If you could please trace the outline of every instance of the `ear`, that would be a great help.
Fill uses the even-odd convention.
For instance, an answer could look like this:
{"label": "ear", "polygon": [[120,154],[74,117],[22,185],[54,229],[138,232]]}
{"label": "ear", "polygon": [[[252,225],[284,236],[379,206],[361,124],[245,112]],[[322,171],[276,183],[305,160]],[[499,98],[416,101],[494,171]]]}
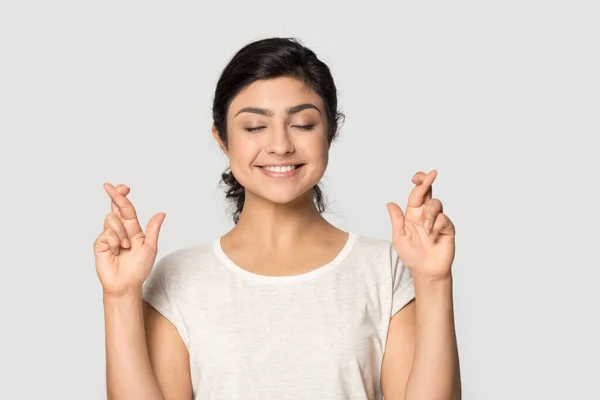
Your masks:
{"label": "ear", "polygon": [[226,147],[220,137],[217,128],[213,125],[211,129],[212,133],[213,136],[218,143],[221,149],[225,155],[229,156],[228,153],[228,151]]}

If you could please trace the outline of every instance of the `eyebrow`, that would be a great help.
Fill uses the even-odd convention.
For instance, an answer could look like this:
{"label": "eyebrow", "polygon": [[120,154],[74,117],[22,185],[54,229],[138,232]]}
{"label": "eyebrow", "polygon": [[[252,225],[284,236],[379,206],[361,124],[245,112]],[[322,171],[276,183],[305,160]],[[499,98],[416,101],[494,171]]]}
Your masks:
{"label": "eyebrow", "polygon": [[[235,114],[234,118],[240,114],[244,112],[253,113],[271,117],[275,114],[272,110],[254,107],[245,107],[240,110]],[[310,103],[306,103],[298,105],[286,109],[286,114],[291,115],[297,113],[306,109],[314,109],[321,113],[320,109],[316,106]]]}

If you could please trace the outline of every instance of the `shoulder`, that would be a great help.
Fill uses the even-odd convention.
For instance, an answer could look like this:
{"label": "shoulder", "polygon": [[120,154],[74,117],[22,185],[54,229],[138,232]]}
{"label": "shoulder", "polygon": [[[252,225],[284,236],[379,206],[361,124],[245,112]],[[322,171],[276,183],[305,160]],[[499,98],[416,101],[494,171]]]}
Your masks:
{"label": "shoulder", "polygon": [[354,252],[356,257],[367,259],[373,259],[382,262],[388,261],[387,263],[393,262],[396,255],[391,241],[387,239],[359,234],[356,234],[356,242],[354,246]]}
{"label": "shoulder", "polygon": [[158,258],[150,275],[159,275],[164,279],[185,279],[191,274],[200,272],[210,266],[214,264],[215,258],[213,250],[213,241],[207,241],[198,243],[187,245],[168,252]]}
{"label": "shoulder", "polygon": [[366,235],[359,233],[353,233],[357,238],[357,244],[365,248],[378,249],[385,248],[392,243],[387,239],[382,238],[373,236]]}
{"label": "shoulder", "polygon": [[350,257],[353,263],[362,267],[361,270],[365,272],[374,273],[381,279],[387,282],[393,276],[398,265],[398,257],[391,241],[383,238],[359,234],[356,234],[356,241]]}
{"label": "shoulder", "polygon": [[376,265],[376,270],[384,272],[387,277],[391,276],[394,280],[401,277],[409,281],[411,277],[410,271],[405,267],[394,247],[392,242],[387,239],[357,234],[357,240],[355,244],[355,249],[354,253],[355,260],[368,263],[372,265]]}
{"label": "shoulder", "polygon": [[165,264],[183,264],[195,260],[204,259],[212,256],[212,251],[213,241],[206,241],[203,242],[191,244],[178,248],[167,253],[161,257],[158,262]]}

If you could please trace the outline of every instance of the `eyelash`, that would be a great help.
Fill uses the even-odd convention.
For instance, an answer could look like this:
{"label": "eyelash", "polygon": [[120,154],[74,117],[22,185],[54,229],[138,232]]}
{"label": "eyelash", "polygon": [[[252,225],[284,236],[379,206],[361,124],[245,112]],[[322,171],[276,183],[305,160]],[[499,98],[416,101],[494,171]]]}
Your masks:
{"label": "eyelash", "polygon": [[[301,129],[301,130],[308,131],[313,129],[315,125],[297,125],[295,126]],[[245,131],[250,132],[255,132],[262,129],[262,128],[266,128],[263,126],[259,127],[249,128],[244,128]]]}

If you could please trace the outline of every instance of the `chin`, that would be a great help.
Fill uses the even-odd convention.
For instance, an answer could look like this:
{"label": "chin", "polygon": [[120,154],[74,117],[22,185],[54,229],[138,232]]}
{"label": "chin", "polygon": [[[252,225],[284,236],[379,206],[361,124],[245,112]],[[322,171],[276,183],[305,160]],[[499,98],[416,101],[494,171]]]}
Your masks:
{"label": "chin", "polygon": [[292,203],[296,201],[301,197],[302,197],[302,193],[278,193],[280,194],[268,193],[270,194],[261,195],[264,199],[269,201],[273,203],[282,204],[287,204]]}
{"label": "chin", "polygon": [[283,190],[275,191],[267,189],[263,190],[252,191],[255,195],[268,201],[273,203],[280,204],[287,204],[299,201],[305,196],[309,195],[312,200],[312,185],[309,189],[293,190],[291,187],[287,190]]}

